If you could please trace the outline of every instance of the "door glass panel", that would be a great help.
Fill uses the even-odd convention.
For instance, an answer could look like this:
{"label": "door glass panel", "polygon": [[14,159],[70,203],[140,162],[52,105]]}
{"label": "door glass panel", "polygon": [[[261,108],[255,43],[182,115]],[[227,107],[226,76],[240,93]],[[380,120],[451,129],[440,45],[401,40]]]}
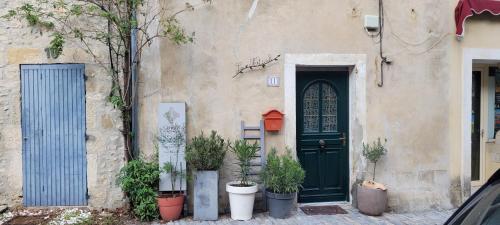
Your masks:
{"label": "door glass panel", "polygon": [[326,132],[330,132],[337,131],[337,96],[335,91],[331,85],[325,83],[322,88],[322,131]]}
{"label": "door glass panel", "polygon": [[303,119],[304,133],[319,132],[319,99],[320,101],[319,94],[319,83],[316,83],[309,86],[306,90],[304,94],[303,106],[303,110],[304,114]]}

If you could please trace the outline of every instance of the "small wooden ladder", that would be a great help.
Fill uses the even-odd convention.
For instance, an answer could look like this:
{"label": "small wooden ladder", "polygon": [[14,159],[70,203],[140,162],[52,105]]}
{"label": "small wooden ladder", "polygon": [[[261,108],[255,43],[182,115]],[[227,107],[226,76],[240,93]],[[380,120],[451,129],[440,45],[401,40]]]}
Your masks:
{"label": "small wooden ladder", "polygon": [[[244,121],[241,121],[241,139],[250,141],[254,141],[258,142],[260,146],[258,154],[255,158],[251,163],[252,169],[251,168],[252,173],[251,174],[255,181],[260,181],[259,175],[262,170],[265,166],[266,162],[265,139],[265,135],[264,122],[265,121],[261,120],[259,126],[246,126]],[[259,198],[260,200],[260,207],[257,206],[257,208],[267,212],[267,207],[265,185],[261,182],[259,185],[260,193],[261,194],[257,193],[256,198],[256,203]]]}

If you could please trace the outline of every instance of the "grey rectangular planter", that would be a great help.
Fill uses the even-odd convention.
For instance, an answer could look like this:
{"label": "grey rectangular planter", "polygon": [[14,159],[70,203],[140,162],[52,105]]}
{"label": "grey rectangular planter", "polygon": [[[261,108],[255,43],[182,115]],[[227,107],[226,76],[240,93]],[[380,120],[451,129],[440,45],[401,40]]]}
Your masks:
{"label": "grey rectangular planter", "polygon": [[218,171],[196,171],[194,177],[194,214],[193,216],[194,220],[209,220],[213,221],[218,219],[218,181],[219,175]]}

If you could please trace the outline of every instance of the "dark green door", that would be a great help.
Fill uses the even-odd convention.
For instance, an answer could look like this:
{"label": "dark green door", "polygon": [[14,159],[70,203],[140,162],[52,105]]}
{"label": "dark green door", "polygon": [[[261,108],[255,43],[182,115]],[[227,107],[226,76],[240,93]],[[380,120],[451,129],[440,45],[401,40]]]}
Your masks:
{"label": "dark green door", "polygon": [[297,91],[296,95],[297,103],[297,151],[298,157],[306,172],[306,177],[299,195],[298,202],[344,201],[349,201],[348,188],[349,175],[348,144],[348,72],[346,68],[346,71],[297,72]]}

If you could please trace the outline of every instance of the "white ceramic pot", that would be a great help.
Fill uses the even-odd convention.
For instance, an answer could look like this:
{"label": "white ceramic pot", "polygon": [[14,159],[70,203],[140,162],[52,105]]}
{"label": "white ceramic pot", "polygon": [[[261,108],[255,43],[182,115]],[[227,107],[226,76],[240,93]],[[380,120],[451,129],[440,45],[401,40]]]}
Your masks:
{"label": "white ceramic pot", "polygon": [[240,183],[238,182],[230,182],[226,184],[226,190],[229,194],[230,207],[231,213],[231,218],[234,220],[248,220],[252,218],[253,209],[255,197],[255,193],[258,191],[258,187],[256,183],[250,183],[253,185],[248,187],[244,187],[232,186]]}

